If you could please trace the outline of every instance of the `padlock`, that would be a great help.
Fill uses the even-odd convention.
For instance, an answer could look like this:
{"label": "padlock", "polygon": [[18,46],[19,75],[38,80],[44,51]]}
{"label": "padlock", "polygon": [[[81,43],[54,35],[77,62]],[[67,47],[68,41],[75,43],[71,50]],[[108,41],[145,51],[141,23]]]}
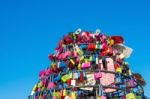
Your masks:
{"label": "padlock", "polygon": [[129,87],[135,87],[136,85],[134,80],[131,76],[130,79],[128,81]]}
{"label": "padlock", "polygon": [[73,56],[76,57],[78,56],[78,54],[76,50],[73,51]]}
{"label": "padlock", "polygon": [[98,66],[99,61],[98,56],[96,56],[96,63]]}
{"label": "padlock", "polygon": [[80,47],[82,50],[86,50],[87,46],[86,44],[81,44]]}
{"label": "padlock", "polygon": [[117,73],[122,73],[122,68],[120,67],[119,66],[116,70]]}
{"label": "padlock", "polygon": [[126,99],[137,99],[135,94],[133,93],[129,93],[126,95]]}
{"label": "padlock", "polygon": [[46,77],[45,74],[45,70],[41,70],[39,74],[40,78],[40,79],[44,79]]}
{"label": "padlock", "polygon": [[70,79],[70,76],[66,74],[67,75],[65,75],[61,77],[61,80],[63,83],[68,82],[66,81]]}
{"label": "padlock", "polygon": [[74,90],[72,93],[71,91],[71,99],[77,99],[77,94]]}
{"label": "padlock", "polygon": [[102,77],[102,73],[100,72],[96,72],[98,73],[94,73],[94,76],[96,80]]}
{"label": "padlock", "polygon": [[96,49],[98,50],[102,49],[102,45],[100,44],[96,44]]}
{"label": "padlock", "polygon": [[116,76],[115,79],[115,84],[121,84],[122,82],[122,77],[120,73],[116,73],[115,76]]}
{"label": "padlock", "polygon": [[56,77],[55,76],[53,81],[56,82],[60,80],[61,79],[61,75],[59,73]]}
{"label": "padlock", "polygon": [[88,44],[87,49],[88,51],[92,51],[96,50],[96,45],[94,44]]}
{"label": "padlock", "polygon": [[63,91],[63,96],[67,96],[68,94],[67,90],[65,88]]}
{"label": "padlock", "polygon": [[84,80],[83,72],[80,72],[80,81],[83,82]]}
{"label": "padlock", "polygon": [[68,66],[67,65],[63,60],[62,62],[58,62],[58,66],[59,65],[58,67],[60,68],[64,68]]}
{"label": "padlock", "polygon": [[59,96],[59,92],[55,92],[55,90],[52,94],[53,98],[51,99],[61,99],[60,94]]}
{"label": "padlock", "polygon": [[112,39],[115,45],[116,44],[122,44],[124,41],[123,37],[119,36],[110,36],[110,39]]}
{"label": "padlock", "polygon": [[54,72],[52,70],[49,66],[45,72],[45,75],[48,76]]}
{"label": "padlock", "polygon": [[35,84],[32,90],[32,91],[36,92],[34,91],[37,91],[38,87],[37,84]]}
{"label": "padlock", "polygon": [[83,51],[77,46],[79,45],[75,45],[75,49],[80,56],[84,55],[83,54]]}
{"label": "padlock", "polygon": [[70,59],[70,62],[73,64],[71,65],[75,65],[75,63],[73,59]]}
{"label": "padlock", "polygon": [[38,88],[42,88],[42,82],[41,80],[38,84]]}
{"label": "padlock", "polygon": [[78,70],[81,70],[81,63],[79,63],[78,66]]}
{"label": "padlock", "polygon": [[140,96],[136,96],[136,99],[144,99]]}
{"label": "padlock", "polygon": [[48,90],[55,88],[56,86],[53,81],[54,78],[53,77],[55,76],[51,75],[50,76],[50,77],[47,87]]}
{"label": "padlock", "polygon": [[107,40],[107,44],[111,46],[114,45],[114,40],[110,38]]}
{"label": "padlock", "polygon": [[91,66],[91,62],[85,62],[87,63],[82,63],[82,69],[90,68]]}
{"label": "padlock", "polygon": [[114,66],[115,69],[119,68],[119,64],[115,63]]}

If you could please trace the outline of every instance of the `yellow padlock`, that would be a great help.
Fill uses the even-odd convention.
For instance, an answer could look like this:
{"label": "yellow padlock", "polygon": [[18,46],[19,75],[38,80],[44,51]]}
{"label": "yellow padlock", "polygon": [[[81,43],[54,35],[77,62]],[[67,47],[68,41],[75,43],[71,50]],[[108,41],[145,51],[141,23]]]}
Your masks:
{"label": "yellow padlock", "polygon": [[135,94],[131,93],[130,93],[126,95],[126,99],[137,99]]}
{"label": "yellow padlock", "polygon": [[98,95],[97,99],[101,99],[100,95],[99,97]]}
{"label": "yellow padlock", "polygon": [[81,56],[80,59],[80,61],[83,61],[84,60],[84,56]]}
{"label": "yellow padlock", "polygon": [[76,93],[74,90],[71,94],[71,98],[74,99],[76,99],[77,98]]}
{"label": "yellow padlock", "polygon": [[114,40],[112,39],[108,39],[107,44],[112,45],[114,45]]}
{"label": "yellow padlock", "polygon": [[67,90],[65,88],[63,91],[63,96],[67,96]]}
{"label": "yellow padlock", "polygon": [[88,61],[88,59],[84,59],[85,63],[89,62]]}
{"label": "yellow padlock", "polygon": [[81,70],[81,63],[79,63],[78,66],[78,70]]}
{"label": "yellow padlock", "polygon": [[75,65],[75,61],[74,63],[73,59],[70,59],[70,62],[74,65]]}
{"label": "yellow padlock", "polygon": [[89,61],[92,61],[93,57],[91,56],[90,55]]}
{"label": "yellow padlock", "polygon": [[36,91],[38,87],[37,88],[37,83],[35,86],[34,84],[33,91],[35,92]]}
{"label": "yellow padlock", "polygon": [[122,73],[122,69],[123,68],[119,67],[115,70],[117,71],[115,72]]}

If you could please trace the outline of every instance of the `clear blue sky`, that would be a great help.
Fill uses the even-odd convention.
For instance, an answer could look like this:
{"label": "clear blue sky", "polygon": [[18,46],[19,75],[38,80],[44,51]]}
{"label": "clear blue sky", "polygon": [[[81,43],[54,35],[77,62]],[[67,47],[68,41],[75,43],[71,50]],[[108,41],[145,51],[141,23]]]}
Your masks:
{"label": "clear blue sky", "polygon": [[128,60],[131,65],[131,67],[134,72],[138,72],[142,74],[147,82],[147,86],[145,87],[145,91],[146,95],[150,97],[150,58],[149,60],[150,54],[150,1],[138,0],[100,0],[1,0],[0,3],[0,99],[26,99],[30,92],[33,86],[38,80],[38,74],[41,69],[45,69],[50,63],[47,57],[49,53],[52,53],[57,44],[58,40],[69,31],[73,31],[80,27],[84,30],[90,30],[95,31],[96,28],[100,28],[104,32],[105,32],[109,35],[121,35],[126,39],[126,44],[134,49],[132,56]]}

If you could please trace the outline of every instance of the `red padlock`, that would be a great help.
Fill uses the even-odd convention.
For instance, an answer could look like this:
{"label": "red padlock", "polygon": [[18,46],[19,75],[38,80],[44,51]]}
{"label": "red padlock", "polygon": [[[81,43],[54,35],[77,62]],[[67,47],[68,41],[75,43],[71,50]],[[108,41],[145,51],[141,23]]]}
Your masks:
{"label": "red padlock", "polygon": [[119,66],[119,64],[115,63],[114,66],[114,67],[116,70]]}

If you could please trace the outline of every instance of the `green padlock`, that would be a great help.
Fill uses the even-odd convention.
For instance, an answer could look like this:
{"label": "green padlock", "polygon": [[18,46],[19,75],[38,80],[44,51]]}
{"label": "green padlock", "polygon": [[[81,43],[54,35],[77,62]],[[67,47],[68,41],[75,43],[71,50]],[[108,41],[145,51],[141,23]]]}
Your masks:
{"label": "green padlock", "polygon": [[59,92],[55,92],[55,90],[52,95],[54,97],[56,97],[56,99],[61,99]]}
{"label": "green padlock", "polygon": [[62,76],[61,81],[65,83],[66,82],[68,82],[66,81],[70,79],[70,75],[65,74],[67,75]]}
{"label": "green padlock", "polygon": [[40,81],[37,86],[39,87],[37,88],[42,88],[42,81]]}

